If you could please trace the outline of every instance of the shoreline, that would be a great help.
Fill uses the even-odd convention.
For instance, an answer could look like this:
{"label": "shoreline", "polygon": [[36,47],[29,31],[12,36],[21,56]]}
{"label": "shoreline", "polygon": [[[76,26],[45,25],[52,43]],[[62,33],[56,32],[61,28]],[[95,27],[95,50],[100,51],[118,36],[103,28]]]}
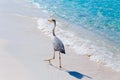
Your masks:
{"label": "shoreline", "polygon": [[[47,19],[52,18],[56,18],[57,20],[57,25],[58,27],[56,29],[56,35],[57,33],[58,37],[61,37],[64,42],[65,46],[66,45],[75,51],[75,53],[79,54],[80,55],[84,55],[89,56],[91,61],[95,61],[96,62],[101,63],[105,66],[110,67],[114,70],[119,72],[120,70],[120,68],[118,68],[118,66],[120,67],[119,63],[119,62],[114,60],[115,56],[113,59],[113,55],[114,57],[116,52],[117,55],[119,52],[116,48],[120,46],[112,47],[116,45],[112,43],[109,40],[105,39],[99,35],[86,30],[84,28],[80,28],[77,26],[66,21],[62,19],[60,19],[56,17],[52,16],[45,11],[44,12],[42,11],[40,7],[38,7],[38,4],[36,3],[31,3],[37,7],[35,8],[39,8],[43,13],[45,12],[44,17],[39,17],[37,21],[38,23],[38,29],[49,37],[52,38],[51,31],[53,24],[52,24],[48,22],[47,23]],[[90,34],[90,36],[87,35]]]}
{"label": "shoreline", "polygon": [[[1,56],[1,60],[0,66],[1,64],[0,71],[1,69],[0,75],[0,79],[3,80],[34,80],[42,80],[40,79],[47,80],[49,79],[54,80],[74,80],[79,79],[84,80],[88,79],[95,80],[119,80],[120,78],[120,72],[116,72],[107,67],[102,66],[95,62],[90,61],[88,57],[75,54],[75,52],[66,46],[65,46],[67,54],[66,55],[62,55],[62,64],[64,68],[65,69],[61,70],[58,67],[58,56],[56,52],[56,58],[53,62],[52,60],[52,65],[49,65],[49,63],[44,61],[44,59],[46,59],[52,57],[53,50],[52,45],[50,38],[45,35],[44,33],[40,32],[37,28],[38,25],[37,20],[38,15],[41,16],[41,15],[37,13],[41,13],[41,12],[34,10],[33,11],[34,7],[35,6],[31,7],[27,5],[32,5],[28,3],[23,1],[18,1],[11,0],[13,1],[9,1],[13,4],[16,5],[16,3],[19,4],[19,7],[15,7],[15,9],[11,11],[8,11],[13,7],[7,7],[5,11],[0,11],[1,15],[0,13],[1,18],[0,21],[1,21],[0,26],[1,24],[0,31],[0,44],[1,50],[0,48]],[[7,0],[5,0],[4,6],[6,4]],[[29,11],[24,13],[23,11]],[[77,74],[79,76],[77,76],[73,74]],[[24,10],[22,9],[20,9],[24,7]],[[19,9],[19,13],[18,11],[15,11]],[[34,13],[29,13],[29,12],[33,12]],[[37,17],[34,16],[37,14]],[[26,7],[24,6],[26,3]],[[7,12],[7,14],[4,13]]]}

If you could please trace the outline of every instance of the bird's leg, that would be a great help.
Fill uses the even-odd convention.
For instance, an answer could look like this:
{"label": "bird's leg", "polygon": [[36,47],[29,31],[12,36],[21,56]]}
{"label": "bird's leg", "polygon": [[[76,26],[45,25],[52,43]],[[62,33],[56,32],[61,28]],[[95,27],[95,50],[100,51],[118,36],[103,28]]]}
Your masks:
{"label": "bird's leg", "polygon": [[59,51],[59,67],[62,68],[61,63],[61,55]]}
{"label": "bird's leg", "polygon": [[53,59],[55,59],[55,48],[54,50]]}
{"label": "bird's leg", "polygon": [[50,60],[56,59],[55,58],[55,49],[54,51],[53,58],[45,60],[45,61],[49,61],[50,64]]}

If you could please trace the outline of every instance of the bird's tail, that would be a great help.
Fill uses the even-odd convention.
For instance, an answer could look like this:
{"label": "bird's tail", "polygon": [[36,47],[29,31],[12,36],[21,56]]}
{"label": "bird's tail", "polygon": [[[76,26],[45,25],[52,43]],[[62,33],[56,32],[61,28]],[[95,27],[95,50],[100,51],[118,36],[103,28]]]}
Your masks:
{"label": "bird's tail", "polygon": [[65,54],[65,50],[61,49],[60,52],[64,54]]}

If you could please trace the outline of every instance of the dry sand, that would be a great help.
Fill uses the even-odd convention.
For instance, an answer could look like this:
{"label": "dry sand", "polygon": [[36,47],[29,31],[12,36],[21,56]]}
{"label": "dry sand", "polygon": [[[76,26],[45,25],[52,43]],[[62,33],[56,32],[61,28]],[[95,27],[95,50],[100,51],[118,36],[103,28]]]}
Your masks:
{"label": "dry sand", "polygon": [[70,49],[65,46],[66,50],[66,54],[62,56],[62,62],[63,68],[59,70],[58,60],[58,56],[56,52],[56,58],[50,65],[49,63],[44,61],[44,60],[52,57],[53,51],[52,43],[51,39],[42,33],[37,29],[37,17],[40,17],[43,13],[40,11],[34,6],[32,4],[22,0],[16,1],[18,0],[0,0],[0,80],[120,80],[120,72],[116,72],[111,69],[112,68],[105,67],[97,63],[90,61],[89,61],[88,57],[84,56],[77,55],[74,51]]}

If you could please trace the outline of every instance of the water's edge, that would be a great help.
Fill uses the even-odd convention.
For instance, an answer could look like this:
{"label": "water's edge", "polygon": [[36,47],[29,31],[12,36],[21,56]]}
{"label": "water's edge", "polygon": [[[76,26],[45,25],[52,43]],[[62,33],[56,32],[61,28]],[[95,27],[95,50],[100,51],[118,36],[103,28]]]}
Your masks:
{"label": "water's edge", "polygon": [[[110,67],[114,70],[116,71],[120,71],[120,62],[114,58],[112,57],[114,57],[114,53],[118,53],[113,51],[115,51],[113,46],[115,45],[105,39],[101,38],[103,37],[97,36],[97,35],[90,32],[82,28],[77,28],[79,27],[74,28],[73,26],[78,26],[76,25],[75,25],[63,20],[58,17],[49,15],[51,17],[49,18],[54,18],[57,19],[57,25],[58,27],[56,29],[56,33],[61,39],[64,43],[66,45],[70,48],[74,50],[77,54],[86,55],[90,57],[90,60],[97,62],[99,62],[105,65],[106,66]],[[52,38],[51,31],[53,24],[48,23],[47,18],[48,20],[48,17],[45,18],[39,17],[38,22],[38,29],[40,29],[40,31],[44,33],[50,37]],[[35,3],[32,3],[36,6],[39,7],[39,4]],[[45,14],[48,12],[44,10]],[[67,27],[64,27],[65,26]]]}

